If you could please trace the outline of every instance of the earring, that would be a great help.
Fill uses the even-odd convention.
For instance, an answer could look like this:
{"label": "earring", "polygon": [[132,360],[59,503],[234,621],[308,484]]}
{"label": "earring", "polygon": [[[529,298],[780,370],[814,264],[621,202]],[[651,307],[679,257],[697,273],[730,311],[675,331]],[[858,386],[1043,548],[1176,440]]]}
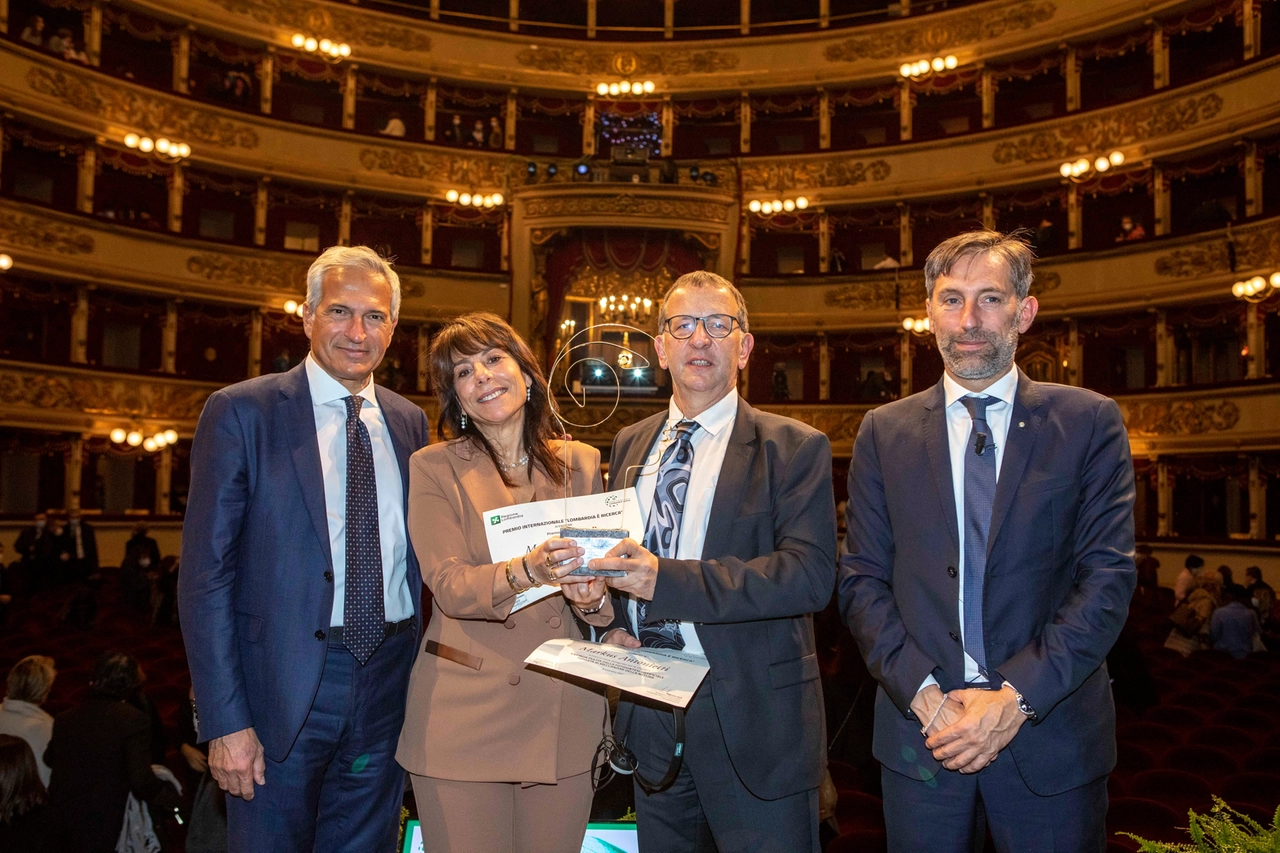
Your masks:
{"label": "earring", "polygon": [[531,401],[531,393],[532,389],[531,385],[527,385],[526,396],[526,400],[527,402]]}
{"label": "earring", "polygon": [[465,432],[467,425],[467,416],[464,412],[461,416],[461,425],[460,429]]}

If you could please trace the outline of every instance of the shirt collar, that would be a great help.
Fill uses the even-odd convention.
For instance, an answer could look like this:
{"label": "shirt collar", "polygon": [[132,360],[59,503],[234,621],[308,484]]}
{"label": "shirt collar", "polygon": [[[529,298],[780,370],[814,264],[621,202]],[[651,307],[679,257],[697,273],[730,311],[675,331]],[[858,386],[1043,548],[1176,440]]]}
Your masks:
{"label": "shirt collar", "polygon": [[[312,401],[315,406],[326,405],[344,400],[353,395],[318,364],[309,352],[304,361]],[[371,378],[357,395],[364,399],[366,404],[378,407],[373,381]]]}
{"label": "shirt collar", "polygon": [[964,396],[991,396],[1007,404],[1012,405],[1016,392],[1018,380],[1018,372],[1015,366],[1011,366],[1007,373],[994,383],[983,391],[975,394],[959,384],[948,374],[944,372],[943,378],[946,406],[949,407]]}
{"label": "shirt collar", "polygon": [[702,430],[712,435],[716,435],[723,429],[732,424],[736,416],[739,396],[735,387],[719,401],[701,413],[695,418],[689,419],[680,411],[673,396],[669,403],[669,412],[666,426],[670,427],[682,420],[693,420],[697,422]]}

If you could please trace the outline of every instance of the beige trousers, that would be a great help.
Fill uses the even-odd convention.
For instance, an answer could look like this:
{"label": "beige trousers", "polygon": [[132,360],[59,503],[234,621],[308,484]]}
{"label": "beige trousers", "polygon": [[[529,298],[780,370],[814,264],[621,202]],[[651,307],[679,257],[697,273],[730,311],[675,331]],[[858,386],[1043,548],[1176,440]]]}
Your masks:
{"label": "beige trousers", "polygon": [[412,775],[412,782],[422,828],[424,853],[580,853],[593,799],[590,773],[586,772],[551,785],[523,785],[516,783],[462,782]]}

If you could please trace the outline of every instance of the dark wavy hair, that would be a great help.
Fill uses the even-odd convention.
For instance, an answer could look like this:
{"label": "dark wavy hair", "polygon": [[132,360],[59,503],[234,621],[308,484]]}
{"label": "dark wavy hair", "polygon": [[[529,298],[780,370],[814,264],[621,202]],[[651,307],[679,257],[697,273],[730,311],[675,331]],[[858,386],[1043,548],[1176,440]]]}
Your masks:
{"label": "dark wavy hair", "polygon": [[137,659],[123,651],[113,650],[104,652],[97,658],[90,683],[92,688],[96,694],[107,699],[120,700],[128,698],[146,679]]}
{"label": "dark wavy hair", "polygon": [[522,372],[532,378],[530,398],[524,407],[523,438],[529,453],[528,471],[531,476],[536,464],[556,485],[563,485],[565,478],[562,462],[551,447],[550,442],[561,437],[561,431],[548,399],[548,382],[527,344],[505,320],[491,312],[474,312],[459,317],[444,326],[434,337],[429,356],[432,384],[440,403],[437,433],[444,437],[466,439],[489,456],[507,487],[515,486],[505,472],[495,449],[470,419],[464,429],[461,419],[463,411],[454,386],[453,362],[456,356],[473,356],[491,349],[500,349],[513,357]]}
{"label": "dark wavy hair", "polygon": [[44,803],[47,797],[47,792],[39,776],[38,769],[34,755],[28,743],[23,739],[10,735],[0,735],[0,824],[8,824]]}

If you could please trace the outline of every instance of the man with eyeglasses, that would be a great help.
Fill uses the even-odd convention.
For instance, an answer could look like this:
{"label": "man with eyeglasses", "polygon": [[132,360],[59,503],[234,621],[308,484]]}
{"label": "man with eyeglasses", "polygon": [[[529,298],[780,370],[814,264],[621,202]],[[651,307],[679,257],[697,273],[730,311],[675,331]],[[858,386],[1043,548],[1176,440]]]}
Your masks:
{"label": "man with eyeglasses", "polygon": [[683,751],[678,750],[674,718],[667,708],[621,697],[614,736],[637,757],[636,804],[640,848],[642,852],[703,850],[796,853],[818,850],[818,789],[825,767],[825,726],[811,614],[827,605],[834,589],[836,533],[830,443],[824,434],[795,420],[756,410],[739,397],[735,384],[753,349],[744,297],[729,281],[703,270],[679,278],[663,298],[655,344],[659,364],[670,372],[673,394],[668,410],[620,431],[613,442],[610,467],[613,488],[634,486],[646,528],[641,538],[624,540],[590,568],[626,571],[626,576],[607,579],[618,595],[613,609],[619,615],[602,640],[629,647],[656,646],[705,655],[711,669],[684,713]]}

